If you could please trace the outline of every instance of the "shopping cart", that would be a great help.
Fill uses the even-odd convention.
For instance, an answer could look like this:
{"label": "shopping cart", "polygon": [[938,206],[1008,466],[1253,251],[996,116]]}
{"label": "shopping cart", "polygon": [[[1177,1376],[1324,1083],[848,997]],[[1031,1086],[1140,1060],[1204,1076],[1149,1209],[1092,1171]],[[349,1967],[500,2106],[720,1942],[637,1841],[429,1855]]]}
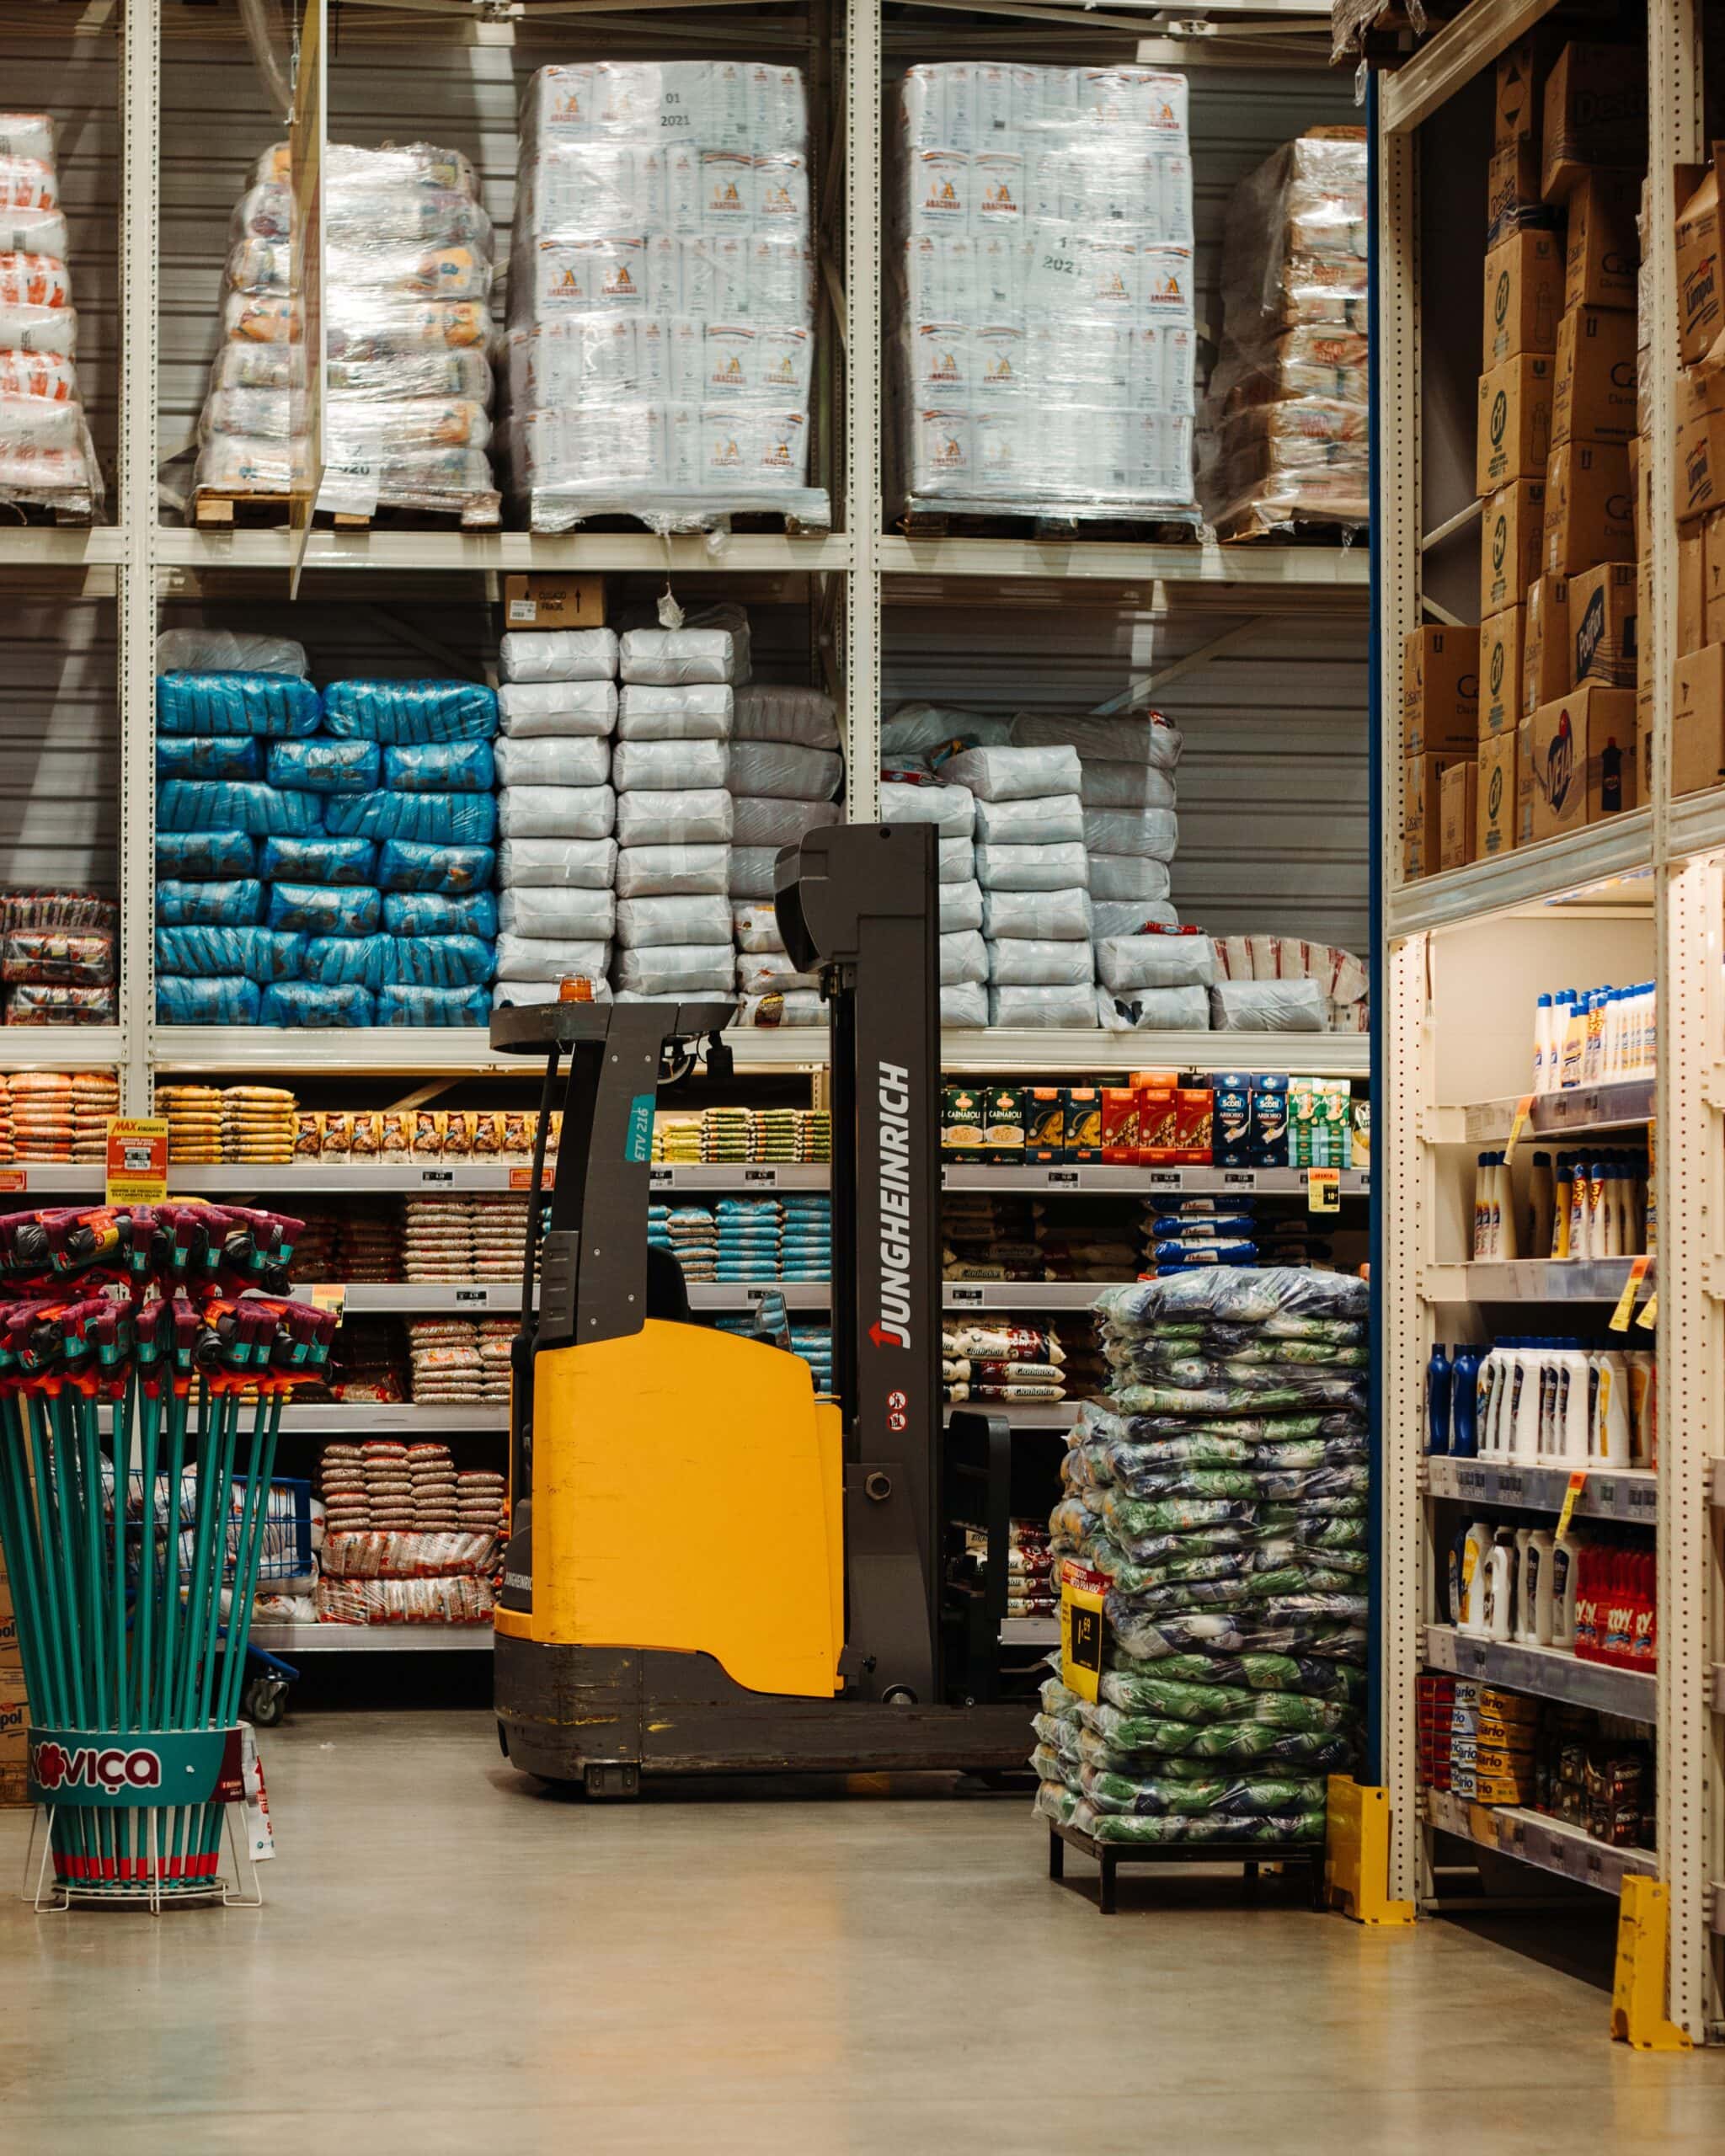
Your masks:
{"label": "shopping cart", "polygon": [[[283,1582],[307,1578],[312,1570],[311,1486],[307,1481],[277,1477],[270,1485],[257,1577],[259,1590],[270,1582]],[[247,1676],[241,1695],[240,1712],[258,1728],[275,1726],[283,1719],[290,1691],[300,1677],[297,1668],[248,1639],[246,1649]],[[238,1549],[231,1556],[226,1575],[231,1583]]]}

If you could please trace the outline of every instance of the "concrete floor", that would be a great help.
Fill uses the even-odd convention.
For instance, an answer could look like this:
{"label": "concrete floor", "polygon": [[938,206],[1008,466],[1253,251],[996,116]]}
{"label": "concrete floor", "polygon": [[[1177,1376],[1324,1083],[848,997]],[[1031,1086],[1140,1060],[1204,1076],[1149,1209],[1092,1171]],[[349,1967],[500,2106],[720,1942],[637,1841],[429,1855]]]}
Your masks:
{"label": "concrete floor", "polygon": [[[1045,1839],[1023,1801],[920,1795],[791,1802],[763,1795],[591,1810],[552,1798],[501,1764],[488,1716],[467,1712],[307,1715],[263,1740],[278,1846],[262,1911],[145,1917],[99,1911],[40,1919],[16,1903],[0,1903],[0,2146],[11,2156],[242,2156],[338,2149],[373,2156],[798,2151],[798,2156],[1035,2156],[1247,2151],[1607,2156],[1720,2148],[1725,2141],[1725,2055],[1638,2058],[1605,2039],[1607,2000],[1596,1990],[1446,1924],[1379,1935],[1308,1911],[1271,1882],[1251,1908],[1236,1881],[1194,1876],[1124,1887],[1117,1919],[1044,1878]],[[0,1879],[16,1878],[26,1821],[0,1816]]]}

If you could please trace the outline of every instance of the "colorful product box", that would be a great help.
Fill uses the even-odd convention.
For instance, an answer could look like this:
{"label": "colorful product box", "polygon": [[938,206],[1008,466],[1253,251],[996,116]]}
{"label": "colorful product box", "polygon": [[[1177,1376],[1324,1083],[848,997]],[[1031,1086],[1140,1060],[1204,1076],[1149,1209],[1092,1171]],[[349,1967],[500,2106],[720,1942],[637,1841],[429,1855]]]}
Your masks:
{"label": "colorful product box", "polygon": [[1101,1088],[1102,1112],[1102,1159],[1109,1165],[1137,1166],[1139,1121],[1137,1089],[1130,1086]]}
{"label": "colorful product box", "polygon": [[1062,1089],[1063,1113],[1063,1153],[1065,1161],[1081,1164],[1094,1163],[1102,1161],[1102,1106],[1100,1089],[1092,1087],[1069,1087]]}
{"label": "colorful product box", "polygon": [[1028,1090],[1025,1098],[1025,1161],[1043,1166],[1064,1161],[1065,1106],[1062,1088],[1039,1087]]}
{"label": "colorful product box", "polygon": [[1176,1160],[1179,1165],[1210,1165],[1212,1159],[1212,1139],[1214,1096],[1209,1088],[1181,1087],[1176,1092]]}

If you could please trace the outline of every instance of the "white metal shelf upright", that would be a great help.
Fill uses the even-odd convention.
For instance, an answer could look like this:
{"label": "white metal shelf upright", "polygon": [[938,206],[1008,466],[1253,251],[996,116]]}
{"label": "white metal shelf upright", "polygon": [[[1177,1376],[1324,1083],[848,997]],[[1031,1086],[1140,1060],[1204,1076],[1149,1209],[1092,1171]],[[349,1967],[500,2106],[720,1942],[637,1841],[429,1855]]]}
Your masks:
{"label": "white metal shelf upright", "polygon": [[[1418,1900],[1433,1889],[1416,1777],[1413,1681],[1426,1653],[1428,1563],[1420,1483],[1424,1368],[1435,1329],[1428,1283],[1440,1229],[1437,1145],[1455,1139],[1438,1109],[1435,1024],[1429,1000],[1435,937],[1626,871],[1650,872],[1660,1038],[1653,1108],[1657,1134],[1658,1277],[1658,1873],[1670,1890],[1666,2013],[1698,2043],[1725,2036],[1717,1919],[1725,1916],[1725,1833],[1720,1716],[1710,1711],[1709,1668],[1722,1658],[1721,1583],[1708,1508],[1710,1463],[1725,1450],[1725,1311],[1721,1306],[1722,1129],[1721,862],[1725,826],[1714,797],[1674,804],[1669,783],[1676,550],[1672,483],[1677,334],[1672,169],[1702,154],[1701,56],[1693,0],[1648,0],[1650,241],[1654,322],[1652,403],[1652,618],[1642,624],[1653,680],[1650,800],[1642,814],[1448,875],[1407,883],[1402,864],[1401,648],[1425,612],[1428,362],[1442,342],[1421,320],[1422,246],[1418,130],[1548,10],[1551,0],[1475,0],[1381,88],[1377,204],[1380,590],[1381,835],[1386,920],[1382,1111],[1375,1140],[1385,1207],[1382,1280],[1383,1769],[1394,1809],[1391,1894]],[[1447,525],[1454,502],[1430,507]],[[1454,1822],[1441,1805],[1427,1819]]]}

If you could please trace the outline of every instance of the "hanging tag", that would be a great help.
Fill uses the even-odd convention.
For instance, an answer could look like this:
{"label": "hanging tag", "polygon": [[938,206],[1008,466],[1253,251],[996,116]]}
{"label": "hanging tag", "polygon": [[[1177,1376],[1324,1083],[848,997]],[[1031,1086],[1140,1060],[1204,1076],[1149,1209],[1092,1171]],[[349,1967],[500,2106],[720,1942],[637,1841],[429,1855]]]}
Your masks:
{"label": "hanging tag", "polygon": [[1108,1576],[1069,1559],[1063,1561],[1060,1578],[1060,1620],[1062,1678],[1068,1689],[1093,1704],[1097,1700],[1103,1658],[1104,1627],[1103,1601],[1108,1583]]}
{"label": "hanging tag", "polygon": [[1504,1150],[1504,1160],[1506,1166],[1513,1161],[1515,1150],[1530,1117],[1534,1097],[1532,1093],[1521,1096],[1518,1101]]}
{"label": "hanging tag", "polygon": [[105,1200],[109,1206],[147,1205],[163,1202],[167,1197],[168,1127],[166,1118],[125,1118],[116,1117],[107,1119]]}
{"label": "hanging tag", "polygon": [[1658,1308],[1658,1290],[1650,1294],[1637,1315],[1636,1323],[1639,1328],[1653,1330],[1656,1324]]}
{"label": "hanging tag", "polygon": [[1648,1256],[1642,1254],[1633,1259],[1626,1284],[1616,1306],[1609,1321],[1609,1329],[1620,1332],[1627,1331],[1637,1291],[1647,1275],[1650,1262]]}
{"label": "hanging tag", "polygon": [[320,1283],[312,1285],[304,1291],[314,1307],[333,1312],[340,1321],[344,1311],[345,1283]]}
{"label": "hanging tag", "polygon": [[1587,1474],[1584,1469],[1573,1471],[1569,1476],[1565,1496],[1555,1532],[1555,1539],[1562,1541],[1567,1535],[1578,1499],[1586,1482]]}
{"label": "hanging tag", "polygon": [[1308,1212],[1316,1214],[1332,1214],[1339,1213],[1340,1171],[1333,1167],[1311,1167],[1306,1171],[1306,1191]]}

